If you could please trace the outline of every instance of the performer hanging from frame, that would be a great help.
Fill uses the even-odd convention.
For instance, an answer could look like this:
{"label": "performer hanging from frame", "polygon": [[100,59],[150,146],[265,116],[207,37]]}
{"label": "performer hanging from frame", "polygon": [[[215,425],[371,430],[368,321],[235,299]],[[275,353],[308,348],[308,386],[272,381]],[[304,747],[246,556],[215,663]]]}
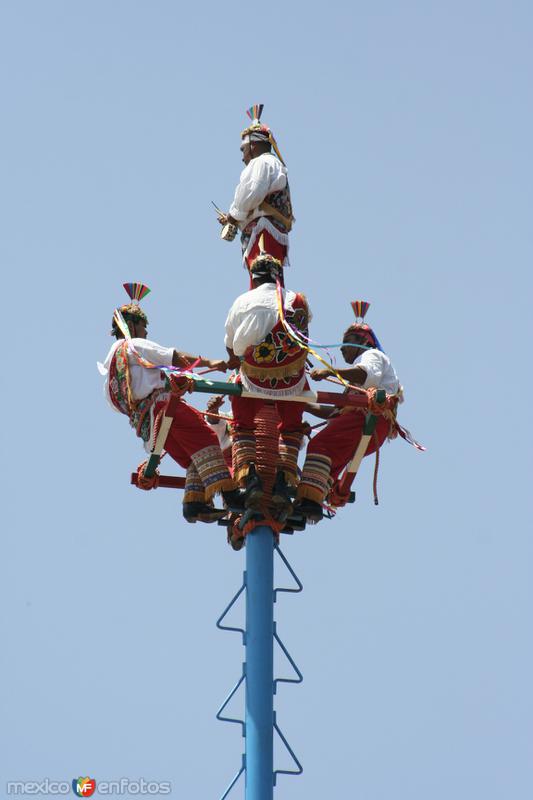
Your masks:
{"label": "performer hanging from frame", "polygon": [[[226,372],[227,361],[208,359],[157,344],[147,338],[148,318],[138,303],[150,290],[142,284],[124,284],[133,302],[120,307],[113,317],[111,334],[116,338],[99,370],[105,376],[104,393],[112,409],[127,416],[138,437],[142,439],[149,453],[153,445],[154,435],[169,398],[169,380],[161,368],[203,366]],[[187,470],[185,490],[183,498],[183,515],[188,522],[200,521],[211,522],[221,517],[221,512],[214,509],[211,502],[215,494],[221,493],[228,506],[242,506],[240,494],[226,464],[216,435],[200,413],[180,398],[164,448],[178,464]]]}
{"label": "performer hanging from frame", "polygon": [[[344,468],[353,457],[363,433],[365,411],[347,406],[339,411],[327,406],[319,407],[308,405],[307,410],[316,415],[329,420],[327,426],[311,439],[307,448],[306,457],[297,493],[296,506],[310,522],[318,522],[322,517],[322,506],[331,488]],[[364,388],[384,389],[388,395],[397,396],[401,402],[402,391],[395,371],[389,357],[384,353],[373,329],[362,321],[370,304],[363,301],[355,301],[352,305],[357,320],[344,333],[341,351],[345,360],[351,367],[335,370],[336,374],[353,385]],[[370,455],[383,444],[385,439],[396,437],[395,416],[391,413],[378,417],[374,433],[364,455]],[[333,374],[333,369],[313,369],[309,376],[315,380],[322,380]]]}

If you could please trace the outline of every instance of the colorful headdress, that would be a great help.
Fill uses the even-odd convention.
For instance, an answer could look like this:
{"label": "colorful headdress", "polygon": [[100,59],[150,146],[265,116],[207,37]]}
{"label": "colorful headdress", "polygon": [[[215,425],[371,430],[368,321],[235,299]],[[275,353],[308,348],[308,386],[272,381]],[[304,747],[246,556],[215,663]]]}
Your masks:
{"label": "colorful headdress", "polygon": [[251,125],[243,130],[241,134],[242,144],[248,144],[251,142],[266,142],[270,143],[281,163],[285,163],[278,148],[277,143],[269,127],[260,122],[262,112],[264,107],[263,104],[255,104],[249,108],[246,112],[251,121]]}
{"label": "colorful headdress", "polygon": [[116,337],[121,334],[127,338],[129,332],[127,326],[128,321],[136,322],[140,321],[148,325],[148,319],[144,311],[140,308],[139,303],[150,291],[148,287],[141,283],[131,282],[133,283],[124,283],[123,286],[132,302],[121,306],[120,308],[116,309],[113,316],[111,334]]}
{"label": "colorful headdress", "polygon": [[351,301],[351,305],[355,315],[356,319],[363,322],[365,316],[370,306],[370,303],[361,300]]}
{"label": "colorful headdress", "polygon": [[151,290],[145,285],[141,283],[132,282],[134,283],[124,283],[123,286],[126,291],[132,302],[138,304]]}
{"label": "colorful headdress", "polygon": [[372,348],[383,350],[376,335],[371,327],[363,321],[366,314],[370,306],[370,303],[360,300],[350,302],[356,318],[356,322],[349,326],[344,333],[344,337],[351,334],[355,334],[360,337]]}

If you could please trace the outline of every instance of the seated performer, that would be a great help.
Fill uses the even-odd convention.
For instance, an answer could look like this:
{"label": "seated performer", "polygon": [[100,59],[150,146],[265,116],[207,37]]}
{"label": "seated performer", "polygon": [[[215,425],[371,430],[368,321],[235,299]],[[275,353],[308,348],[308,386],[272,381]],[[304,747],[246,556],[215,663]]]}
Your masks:
{"label": "seated performer", "polygon": [[[288,486],[297,484],[297,458],[303,435],[302,414],[306,403],[280,402],[285,397],[297,395],[308,388],[305,375],[306,352],[290,338],[279,317],[276,281],[282,269],[280,262],[267,253],[261,253],[250,266],[250,273],[253,288],[235,299],[227,317],[225,342],[230,358],[230,366],[240,366],[237,382],[241,382],[245,390],[275,398],[279,418],[279,462],[272,500],[280,516],[291,508]],[[254,430],[254,417],[266,401],[232,396],[231,400],[233,416],[233,475],[239,484],[245,486],[245,507],[258,509],[263,496],[261,483],[255,471],[256,445]],[[282,290],[286,321],[301,331],[307,332],[310,313],[305,297],[288,290]]]}
{"label": "seated performer", "polygon": [[[241,133],[242,140],[241,149],[245,166],[228,213],[219,215],[219,221],[224,225],[228,224],[240,228],[243,258],[247,267],[253,262],[259,253],[259,236],[263,233],[264,251],[280,261],[283,266],[288,262],[288,234],[292,228],[293,218],[287,171],[272,133],[268,127],[260,123],[263,105],[255,105],[247,113],[253,123]],[[283,270],[279,279],[283,286]],[[271,153],[273,147],[277,157]],[[233,238],[234,234],[224,238]]]}
{"label": "seated performer", "polygon": [[[106,376],[104,392],[113,409],[128,416],[130,423],[149,451],[153,445],[154,432],[169,397],[169,383],[163,372],[148,365],[186,367],[193,364],[223,371],[227,369],[226,361],[201,358],[156,343],[147,339],[147,317],[136,301],[119,309],[132,337],[125,338],[114,315],[111,333],[117,340],[112,346],[100,370]],[[239,491],[228,470],[215,433],[204,420],[201,414],[181,398],[164,447],[176,462],[187,470],[183,504],[183,515],[188,522],[212,522],[221,517],[221,512],[215,510],[209,501],[219,491],[228,505],[242,507]]]}
{"label": "seated performer", "polygon": [[[322,517],[322,505],[333,484],[337,479],[345,466],[351,461],[362,435],[366,412],[362,409],[346,407],[340,410],[309,406],[309,412],[329,419],[327,426],[310,440],[307,450],[302,475],[298,488],[296,506],[310,522],[318,522]],[[397,376],[389,358],[382,350],[374,331],[366,323],[357,321],[346,330],[343,339],[344,345],[341,349],[344,359],[351,367],[335,371],[339,375],[351,384],[367,388],[384,389],[388,395],[398,395],[401,389]],[[381,446],[391,432],[391,421],[383,416],[378,416],[375,432],[364,455],[369,455]],[[322,369],[313,369],[310,374],[311,378],[318,381],[330,376],[334,370]],[[369,304],[357,301],[353,306],[357,316],[364,317]]]}

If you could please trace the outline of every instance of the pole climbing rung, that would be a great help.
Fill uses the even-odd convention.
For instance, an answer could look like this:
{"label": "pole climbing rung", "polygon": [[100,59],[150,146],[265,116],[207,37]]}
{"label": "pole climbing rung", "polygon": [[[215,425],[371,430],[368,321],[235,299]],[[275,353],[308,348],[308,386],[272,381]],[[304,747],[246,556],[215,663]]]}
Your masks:
{"label": "pole climbing rung", "polygon": [[[272,706],[272,736],[271,743],[272,749],[274,732],[277,734],[294,763],[295,769],[274,769],[273,763],[270,762],[271,771],[261,773],[261,767],[252,761],[253,770],[247,778],[245,793],[247,798],[273,797],[272,792],[279,774],[296,775],[301,774],[303,770],[302,766],[277,723],[276,716]],[[272,647],[277,644],[294,671],[294,677],[274,677],[271,672],[272,680],[268,684],[273,701],[279,683],[297,684],[303,681],[302,674],[278,633],[274,621],[272,631]],[[246,723],[242,718],[227,716],[223,713],[244,683],[246,688],[248,670],[254,667],[245,662],[239,679],[217,711],[216,718],[221,721],[240,725],[245,742],[250,732]],[[243,582],[218,619],[216,625],[221,630],[241,633],[244,646],[247,638],[245,628],[234,625],[223,625],[224,620],[248,585],[251,578],[248,569],[243,576]],[[302,591],[303,585],[279,546],[272,546],[295,582],[295,587],[272,587],[271,592],[272,602],[276,601],[278,592],[297,593]],[[252,755],[243,755],[241,768],[234,777],[219,800],[226,800],[242,775],[247,773],[247,762],[250,769],[250,759],[262,759],[264,752],[260,746]],[[253,719],[249,725],[255,725],[257,720]],[[254,636],[258,629],[254,629],[250,635]],[[251,612],[247,608],[247,616]],[[257,532],[249,535],[256,536]],[[248,754],[248,741],[246,746]]]}
{"label": "pole climbing rung", "polygon": [[274,772],[274,785],[276,785],[276,778],[278,774],[295,775],[299,775],[303,773],[303,768],[297,757],[274,719],[274,729],[280,738],[289,754],[293,760],[297,768],[296,770],[291,770],[279,769]]}

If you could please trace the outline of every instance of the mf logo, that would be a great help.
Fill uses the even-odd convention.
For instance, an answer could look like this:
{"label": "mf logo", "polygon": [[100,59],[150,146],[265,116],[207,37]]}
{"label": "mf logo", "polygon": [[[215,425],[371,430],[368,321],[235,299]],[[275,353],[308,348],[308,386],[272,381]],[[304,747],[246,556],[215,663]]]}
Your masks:
{"label": "mf logo", "polygon": [[72,784],[73,791],[76,796],[81,797],[90,797],[95,792],[96,788],[96,780],[88,777],[80,777],[77,779],[73,779]]}

